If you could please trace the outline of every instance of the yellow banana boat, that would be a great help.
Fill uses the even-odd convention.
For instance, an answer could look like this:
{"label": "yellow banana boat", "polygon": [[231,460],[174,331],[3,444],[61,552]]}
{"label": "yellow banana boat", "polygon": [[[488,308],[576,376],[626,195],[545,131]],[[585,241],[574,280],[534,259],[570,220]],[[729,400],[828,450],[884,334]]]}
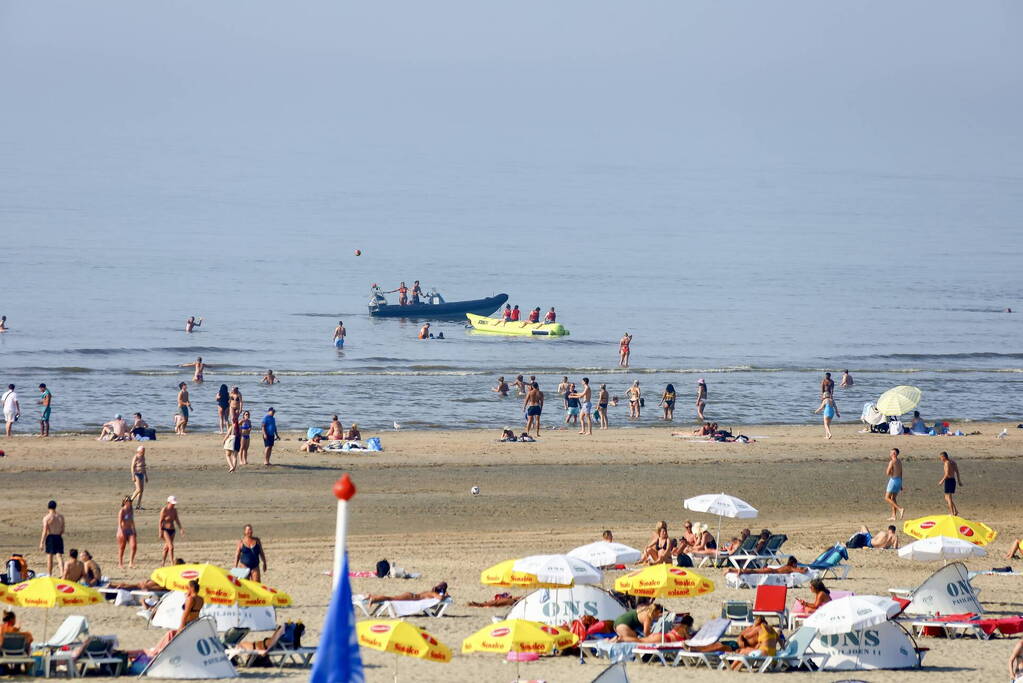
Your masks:
{"label": "yellow banana boat", "polygon": [[520,336],[566,336],[570,333],[561,323],[533,323],[526,321],[504,321],[503,319],[488,317],[467,313],[466,316],[473,329],[483,332],[498,334]]}

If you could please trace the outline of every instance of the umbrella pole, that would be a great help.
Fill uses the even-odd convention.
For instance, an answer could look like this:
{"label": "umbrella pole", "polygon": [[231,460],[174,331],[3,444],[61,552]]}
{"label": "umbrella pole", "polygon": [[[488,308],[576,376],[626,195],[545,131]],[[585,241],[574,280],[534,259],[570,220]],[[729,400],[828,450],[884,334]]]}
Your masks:
{"label": "umbrella pole", "polygon": [[719,520],[718,531],[717,535],[715,553],[715,567],[718,567],[720,563],[721,530],[722,522],[722,516],[718,514]]}
{"label": "umbrella pole", "polygon": [[395,664],[394,665],[394,683],[397,683],[398,679],[398,657],[399,656],[395,655],[394,660]]}

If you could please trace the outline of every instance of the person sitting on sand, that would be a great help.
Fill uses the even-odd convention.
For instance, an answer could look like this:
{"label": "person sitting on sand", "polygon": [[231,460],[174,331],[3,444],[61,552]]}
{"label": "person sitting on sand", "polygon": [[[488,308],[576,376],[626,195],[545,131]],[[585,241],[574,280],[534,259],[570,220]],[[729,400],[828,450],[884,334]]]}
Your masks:
{"label": "person sitting on sand", "polygon": [[518,439],[510,428],[506,426],[502,431],[501,438],[498,440],[501,442],[514,442],[518,441]]}
{"label": "person sitting on sand", "polygon": [[344,431],[343,426],[337,415],[333,415],[332,420],[328,428],[326,436],[327,440],[335,440],[339,441],[344,439]]}
{"label": "person sitting on sand", "polygon": [[663,607],[656,603],[650,602],[624,613],[614,620],[614,630],[619,641],[626,642],[637,642],[639,638],[650,635],[653,629],[653,625],[663,614]]}
{"label": "person sitting on sand", "polygon": [[509,607],[515,604],[520,598],[512,595],[506,592],[494,594],[494,599],[482,602],[476,602],[472,601],[467,603],[468,607],[484,608],[505,607]]}
{"label": "person sitting on sand", "polygon": [[129,438],[129,432],[128,427],[121,414],[117,414],[114,419],[102,425],[101,433],[97,440],[104,441],[102,440],[119,441]]}
{"label": "person sitting on sand", "polygon": [[518,437],[518,442],[534,442],[537,440],[526,432],[522,432]]}
{"label": "person sitting on sand", "polygon": [[812,614],[825,604],[831,601],[831,596],[830,592],[821,579],[812,579],[809,585],[813,600],[812,602],[805,601],[800,598],[796,598],[796,602],[801,605],[803,614]]}
{"label": "person sitting on sand", "polygon": [[929,429],[918,411],[913,411],[913,418],[910,427],[910,432],[914,434],[929,434]]}
{"label": "person sitting on sand", "polygon": [[353,423],[345,435],[344,440],[347,441],[361,441],[361,433],[358,427],[358,423]]}
{"label": "person sitting on sand", "polygon": [[852,537],[847,545],[848,547],[859,548],[857,547],[880,549],[899,549],[899,540],[897,531],[895,525],[889,525],[886,530],[874,536],[866,526],[862,526],[859,532]]}
{"label": "person sitting on sand", "polygon": [[687,553],[696,543],[697,537],[693,529],[693,523],[689,520],[684,520],[683,527],[684,530],[682,536],[677,539],[676,553]]}
{"label": "person sitting on sand", "polygon": [[130,428],[130,433],[132,437],[139,436],[144,436],[149,428],[149,424],[144,421],[140,412],[136,412],[133,416],[133,422]]}
{"label": "person sitting on sand", "polygon": [[1009,552],[1005,557],[1005,559],[1015,559],[1018,557],[1023,557],[1023,539],[1014,539],[1011,548]]}
{"label": "person sitting on sand", "polygon": [[316,434],[313,438],[302,444],[299,451],[311,453],[323,452],[326,449],[323,443],[323,436],[320,434]]}
{"label": "person sitting on sand", "polygon": [[704,423],[699,427],[692,431],[692,435],[703,436],[712,436],[718,430],[718,423],[714,422],[715,423]]}
{"label": "person sitting on sand", "polygon": [[100,586],[103,580],[100,567],[94,559],[89,551],[83,550],[81,555],[84,572],[81,582],[85,585],[92,587]]}
{"label": "person sitting on sand", "polygon": [[[764,616],[760,615],[754,619],[754,624],[740,635],[738,653],[753,655],[759,657],[770,657],[775,655],[777,650],[778,634],[776,630],[768,624]],[[744,664],[741,660],[736,660],[731,664],[731,668],[736,671],[740,670]]]}
{"label": "person sitting on sand", "polygon": [[77,549],[71,548],[68,553],[69,557],[68,561],[64,564],[64,570],[61,578],[68,581],[79,582],[85,574],[84,565],[79,559],[79,554]]}
{"label": "person sitting on sand", "polygon": [[392,601],[411,601],[433,599],[443,599],[448,596],[448,583],[442,582],[428,591],[424,591],[416,593],[412,592],[408,592],[390,596],[384,595],[377,595],[371,594],[366,596],[366,599],[369,604],[373,604]]}
{"label": "person sitting on sand", "polygon": [[755,569],[746,569],[730,568],[725,571],[726,574],[732,573],[739,574],[790,574],[797,573],[804,574],[809,572],[809,568],[799,566],[798,561],[795,556],[790,556],[785,564],[779,567],[767,567]]}
{"label": "person sitting on sand", "polygon": [[640,561],[650,565],[663,564],[665,563],[670,564],[672,555],[676,547],[676,543],[675,539],[669,537],[667,523],[661,522],[659,526],[658,534],[652,543],[647,546]]}

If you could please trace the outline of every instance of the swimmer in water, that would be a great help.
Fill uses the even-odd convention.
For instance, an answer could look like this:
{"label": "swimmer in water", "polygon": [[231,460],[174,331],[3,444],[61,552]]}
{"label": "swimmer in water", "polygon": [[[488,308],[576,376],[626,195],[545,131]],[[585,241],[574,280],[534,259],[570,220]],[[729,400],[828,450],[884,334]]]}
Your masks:
{"label": "swimmer in water", "polygon": [[190,316],[186,322],[185,329],[186,333],[190,333],[193,332],[194,328],[201,326],[203,318],[199,316],[198,321],[195,316]]}
{"label": "swimmer in water", "polygon": [[268,369],[266,373],[263,377],[261,381],[262,385],[263,384],[271,385],[279,382],[279,379],[275,375],[272,369]]}
{"label": "swimmer in water", "polygon": [[338,348],[343,348],[345,341],[346,331],[343,325],[343,321],[339,320],[333,336],[333,343]]}
{"label": "swimmer in water", "polygon": [[179,367],[194,367],[194,372],[193,381],[197,383],[203,382],[204,376],[204,371],[208,366],[203,361],[201,357],[197,357],[196,361],[188,363],[180,364]]}
{"label": "swimmer in water", "polygon": [[8,328],[6,324],[6,316],[4,315],[5,316],[0,316],[0,332],[4,332],[8,331]]}
{"label": "swimmer in water", "polygon": [[423,325],[418,334],[418,339],[422,340],[431,338],[430,331],[430,325],[428,322]]}

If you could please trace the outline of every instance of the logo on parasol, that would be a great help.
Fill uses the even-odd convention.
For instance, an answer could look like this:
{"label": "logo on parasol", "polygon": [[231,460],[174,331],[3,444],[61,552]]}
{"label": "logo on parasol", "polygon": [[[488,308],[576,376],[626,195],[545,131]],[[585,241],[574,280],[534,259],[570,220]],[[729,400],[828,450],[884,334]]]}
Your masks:
{"label": "logo on parasol", "polygon": [[197,579],[199,576],[199,572],[195,570],[187,570],[180,573],[181,578],[186,580]]}
{"label": "logo on parasol", "polygon": [[923,529],[928,529],[933,528],[936,524],[934,521],[930,520],[923,522],[920,524],[920,528]]}
{"label": "logo on parasol", "polygon": [[375,633],[385,633],[391,630],[390,625],[384,624],[376,624],[372,626],[371,625],[370,630]]}
{"label": "logo on parasol", "polygon": [[971,527],[965,525],[960,527],[959,526],[959,531],[963,536],[968,537],[972,537],[975,532]]}
{"label": "logo on parasol", "polygon": [[496,629],[492,630],[489,635],[492,637],[502,637],[508,635],[511,629],[504,627]]}
{"label": "logo on parasol", "polygon": [[55,587],[57,591],[66,594],[70,594],[74,593],[74,587],[68,584],[62,583],[58,583]]}

